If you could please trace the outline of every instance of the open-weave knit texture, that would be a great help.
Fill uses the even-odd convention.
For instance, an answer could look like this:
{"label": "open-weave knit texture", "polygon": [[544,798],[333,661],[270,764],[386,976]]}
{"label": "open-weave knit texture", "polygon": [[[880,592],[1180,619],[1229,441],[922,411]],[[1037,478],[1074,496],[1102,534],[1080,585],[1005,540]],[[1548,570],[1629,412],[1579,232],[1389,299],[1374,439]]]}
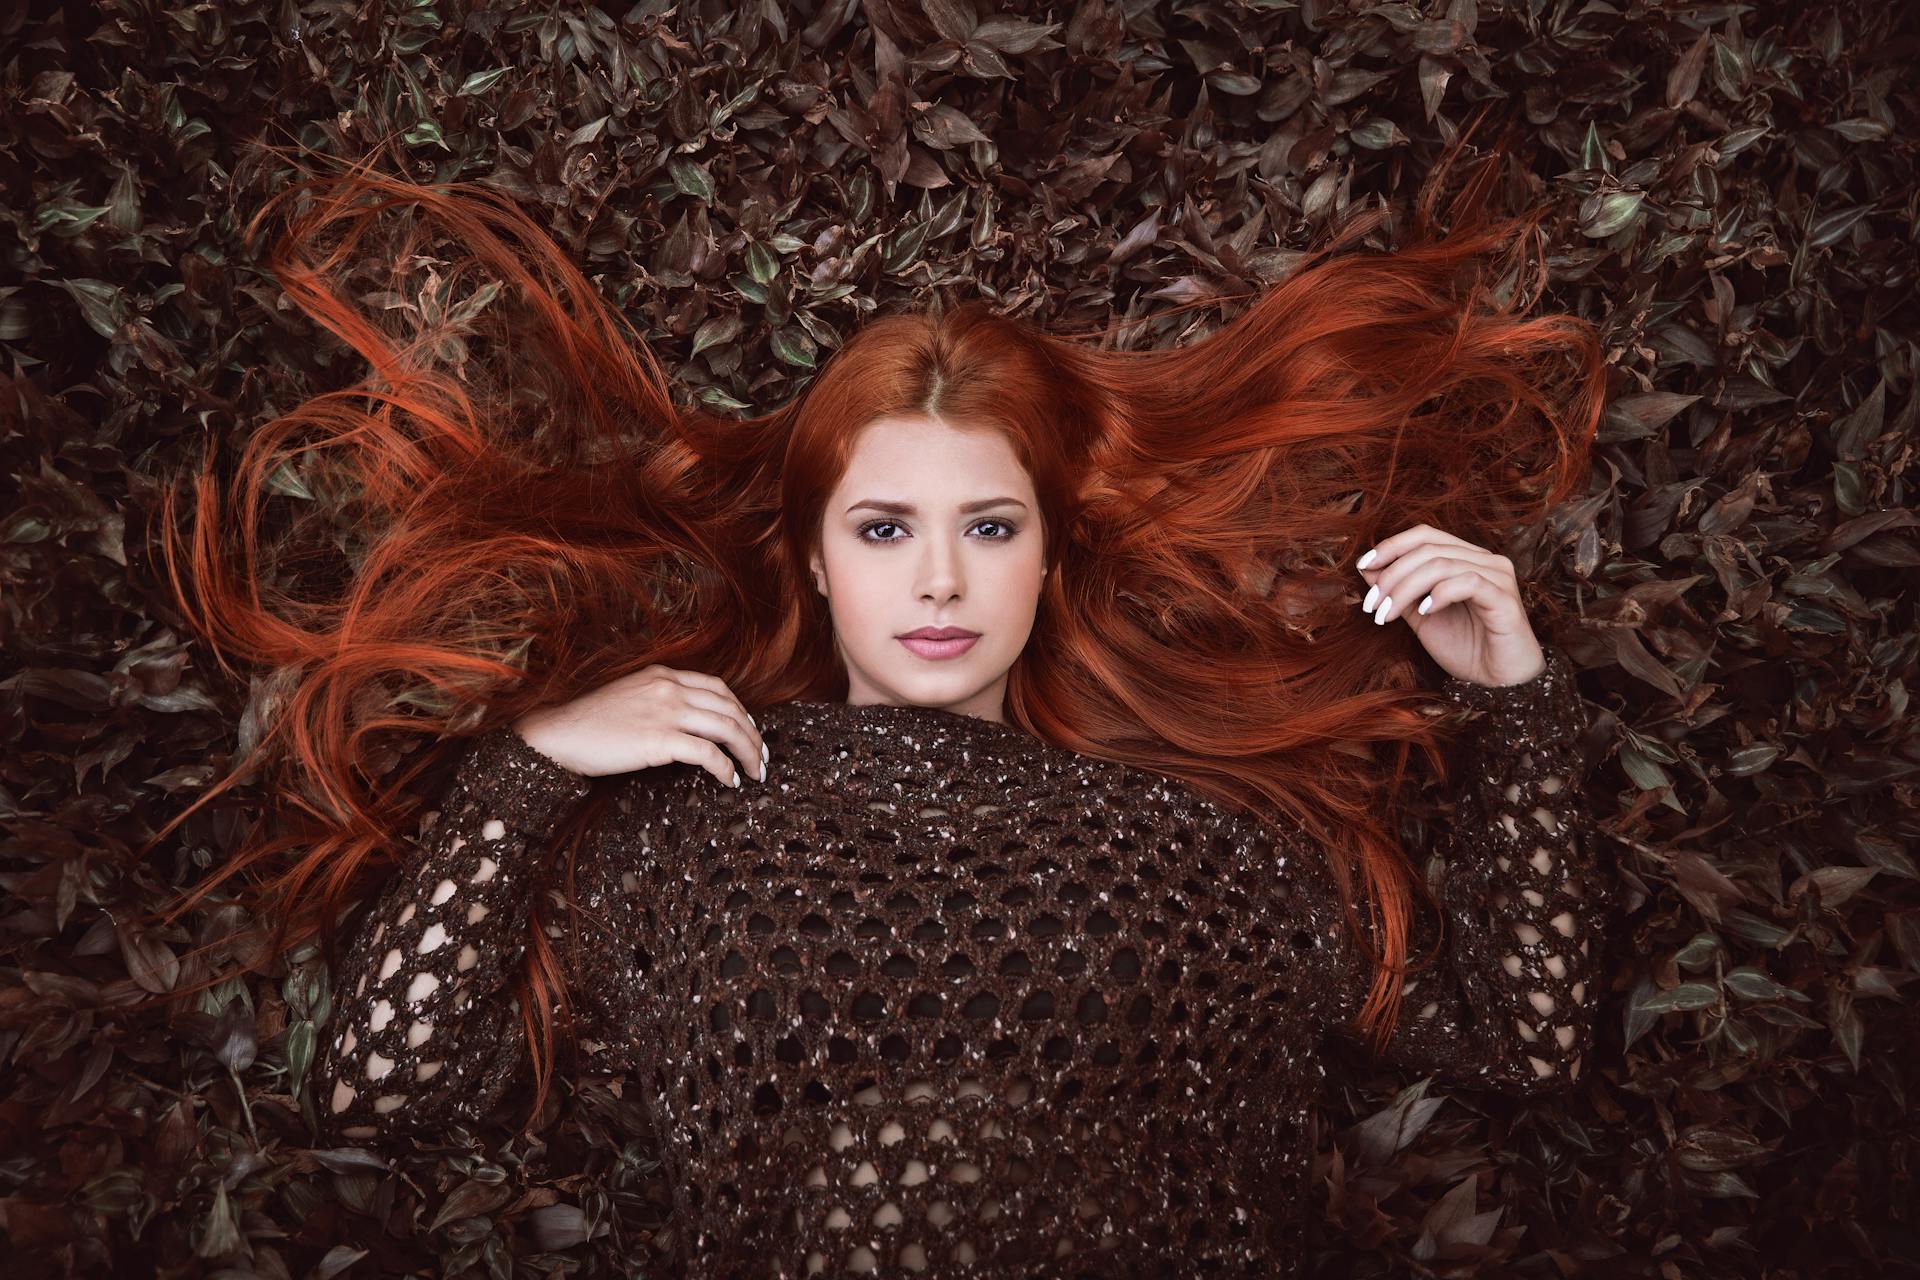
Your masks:
{"label": "open-weave knit texture", "polygon": [[[1312,843],[1215,804],[1176,780],[1056,748],[1013,727],[933,708],[797,701],[756,714],[772,756],[768,781],[729,787],[682,763],[625,776],[576,870],[583,963],[576,1013],[590,1068],[623,1073],[654,1119],[678,1198],[674,1243],[688,1277],[1289,1275],[1298,1261],[1298,1227],[1313,1202],[1307,1118],[1325,1073],[1319,1050],[1357,1011],[1373,974]],[[1468,771],[1440,839],[1442,919],[1418,910],[1413,957],[1439,940],[1441,961],[1410,981],[1387,1062],[1449,1083],[1533,1094],[1570,1087],[1592,1042],[1595,966],[1611,892],[1578,807],[1575,743],[1584,715],[1564,656],[1548,648],[1546,671],[1515,687],[1444,681],[1445,697],[1483,712],[1469,731]],[[371,1141],[481,1117],[527,1076],[524,1035],[508,983],[524,949],[531,896],[553,894],[549,920],[566,922],[558,887],[530,882],[537,847],[590,785],[502,728],[474,741],[438,809],[423,819],[416,860],[377,897],[345,957],[315,1073],[323,1121],[334,1140]]]}

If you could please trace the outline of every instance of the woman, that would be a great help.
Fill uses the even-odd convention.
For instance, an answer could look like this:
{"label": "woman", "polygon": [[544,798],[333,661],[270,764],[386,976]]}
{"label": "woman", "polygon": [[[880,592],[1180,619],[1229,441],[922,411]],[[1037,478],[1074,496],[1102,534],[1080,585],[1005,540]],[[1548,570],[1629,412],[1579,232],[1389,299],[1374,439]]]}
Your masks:
{"label": "woman", "polygon": [[[476,1120],[525,1077],[549,1100],[556,1022],[596,1068],[624,1072],[655,1120],[680,1197],[674,1244],[690,1276],[1287,1274],[1296,1262],[1321,1041],[1364,1032],[1389,1064],[1532,1094],[1575,1085],[1592,1038],[1591,981],[1609,892],[1575,802],[1579,703],[1564,656],[1535,640],[1511,560],[1449,530],[1497,531],[1573,490],[1599,411],[1603,372],[1590,330],[1566,317],[1519,321],[1456,278],[1510,228],[1477,224],[1387,257],[1346,257],[1306,266],[1209,339],[1165,351],[1103,351],[967,306],[867,324],[792,405],[743,423],[675,406],[644,348],[510,205],[354,174],[283,241],[275,266],[295,300],[370,359],[379,381],[307,405],[248,446],[245,529],[292,430],[319,427],[356,446],[337,460],[367,518],[338,601],[262,597],[250,539],[235,581],[207,485],[182,602],[217,643],[289,673],[273,741],[309,786],[313,830],[247,851],[231,869],[304,847],[259,898],[281,946],[320,934],[337,979],[304,1091],[326,1136],[364,1142]],[[411,342],[384,336],[297,255],[331,229],[368,230],[364,191],[429,208],[527,299],[536,324],[472,362],[443,293]],[[335,966],[332,932],[359,871],[398,823],[391,802],[359,795],[358,741],[376,731],[446,734],[481,729]],[[1470,712],[1468,769],[1434,847],[1440,923],[1414,914],[1418,875],[1396,838],[1395,793],[1416,745],[1447,778],[1438,722],[1415,701],[1408,637],[1442,670],[1441,701]]]}

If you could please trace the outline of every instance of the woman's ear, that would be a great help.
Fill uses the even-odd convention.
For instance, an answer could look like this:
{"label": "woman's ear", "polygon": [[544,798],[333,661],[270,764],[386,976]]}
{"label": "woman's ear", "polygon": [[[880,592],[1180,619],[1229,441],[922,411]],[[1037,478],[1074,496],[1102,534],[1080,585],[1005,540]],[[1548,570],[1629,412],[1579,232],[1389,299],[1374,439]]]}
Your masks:
{"label": "woman's ear", "polygon": [[817,592],[823,596],[828,595],[825,578],[823,561],[817,550],[810,558],[809,568],[815,582]]}

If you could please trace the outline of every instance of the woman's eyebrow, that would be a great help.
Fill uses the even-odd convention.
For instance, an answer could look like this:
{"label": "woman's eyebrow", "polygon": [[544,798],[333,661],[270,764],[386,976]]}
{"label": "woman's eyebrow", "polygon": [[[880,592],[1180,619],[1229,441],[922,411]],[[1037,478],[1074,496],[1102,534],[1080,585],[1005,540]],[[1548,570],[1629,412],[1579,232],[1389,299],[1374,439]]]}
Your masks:
{"label": "woman's eyebrow", "polygon": [[[895,501],[869,499],[856,502],[847,508],[848,512],[861,508],[870,508],[891,514],[906,515],[917,515],[917,509],[910,503]],[[1013,497],[1003,496],[963,504],[958,510],[962,515],[1002,505],[1011,505],[1026,509],[1025,503]]]}

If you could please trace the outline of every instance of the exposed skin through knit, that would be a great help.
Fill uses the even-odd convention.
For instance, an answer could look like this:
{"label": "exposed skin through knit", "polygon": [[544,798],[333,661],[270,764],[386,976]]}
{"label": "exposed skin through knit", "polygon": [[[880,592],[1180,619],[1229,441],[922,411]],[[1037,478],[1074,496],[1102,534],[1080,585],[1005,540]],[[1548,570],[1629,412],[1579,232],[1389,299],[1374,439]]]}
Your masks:
{"label": "exposed skin through knit", "polygon": [[[767,784],[733,789],[681,763],[625,775],[577,868],[585,971],[575,998],[589,1067],[622,1073],[654,1118],[678,1200],[675,1230],[687,1277],[1292,1275],[1309,1204],[1307,1118],[1324,1074],[1318,1051],[1363,1002],[1373,969],[1348,931],[1330,876],[1308,841],[1223,809],[1176,780],[1065,751],[1010,726],[927,706],[792,702],[756,714],[773,760]],[[1545,671],[1519,686],[1487,687],[1447,677],[1444,696],[1485,713],[1469,730],[1469,766],[1437,850],[1445,859],[1441,961],[1409,983],[1387,1063],[1452,1084],[1536,1095],[1575,1084],[1592,1041],[1595,968],[1611,893],[1577,805],[1575,741],[1585,718],[1564,656],[1547,647]],[[503,728],[476,740],[418,838],[418,859],[380,894],[347,950],[313,1080],[329,1139],[379,1142],[483,1115],[528,1073],[518,1013],[505,988],[524,948],[533,854],[589,784]],[[1414,959],[1433,942],[1426,911],[1415,912]]]}

